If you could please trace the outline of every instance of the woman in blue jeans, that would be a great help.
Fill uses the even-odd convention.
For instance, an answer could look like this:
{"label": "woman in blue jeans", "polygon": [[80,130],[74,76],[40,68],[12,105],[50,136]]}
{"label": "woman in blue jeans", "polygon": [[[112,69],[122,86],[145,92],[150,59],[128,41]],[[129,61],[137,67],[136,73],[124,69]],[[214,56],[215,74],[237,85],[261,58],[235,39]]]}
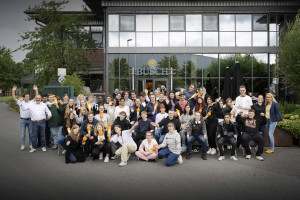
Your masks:
{"label": "woman in blue jeans", "polygon": [[160,159],[165,158],[166,158],[165,166],[171,166],[175,164],[177,162],[178,164],[182,164],[182,156],[180,155],[181,149],[181,139],[179,134],[175,128],[175,126],[172,122],[168,124],[168,128],[169,132],[165,135],[163,142],[159,145],[158,144],[158,149],[163,148],[159,151],[158,156]]}
{"label": "woman in blue jeans", "polygon": [[71,130],[69,135],[66,140],[67,151],[65,155],[65,160],[66,164],[70,163],[83,162],[85,161],[85,154],[84,154],[82,146],[85,145],[85,142],[83,142],[83,138],[80,132],[80,128],[78,125],[74,125]]}
{"label": "woman in blue jeans", "polygon": [[266,126],[268,134],[270,148],[266,150],[266,153],[274,153],[274,132],[277,125],[278,119],[278,118],[285,123],[287,122],[283,119],[283,118],[280,112],[278,104],[275,99],[273,95],[271,93],[267,93],[266,95],[265,102],[266,107],[265,112],[266,112],[265,115],[267,119],[267,123]]}

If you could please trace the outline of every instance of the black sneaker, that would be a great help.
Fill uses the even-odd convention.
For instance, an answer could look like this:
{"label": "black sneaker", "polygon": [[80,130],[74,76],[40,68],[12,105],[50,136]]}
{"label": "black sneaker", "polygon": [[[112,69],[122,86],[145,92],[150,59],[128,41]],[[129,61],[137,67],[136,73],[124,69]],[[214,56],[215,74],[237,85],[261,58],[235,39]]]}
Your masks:
{"label": "black sneaker", "polygon": [[191,154],[188,153],[186,156],[186,159],[189,160],[191,158]]}
{"label": "black sneaker", "polygon": [[202,154],[202,158],[203,160],[207,160],[206,154]]}

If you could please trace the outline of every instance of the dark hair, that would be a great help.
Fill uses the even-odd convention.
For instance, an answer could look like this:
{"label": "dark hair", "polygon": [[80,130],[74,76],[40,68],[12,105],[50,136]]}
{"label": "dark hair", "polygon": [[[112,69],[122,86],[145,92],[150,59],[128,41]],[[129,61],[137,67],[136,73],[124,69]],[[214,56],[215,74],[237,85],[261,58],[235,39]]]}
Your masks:
{"label": "dark hair", "polygon": [[123,94],[123,96],[127,93],[129,97],[129,91],[124,91]]}
{"label": "dark hair", "polygon": [[125,103],[125,101],[124,97],[122,97],[121,96],[120,101],[123,100],[124,100]]}
{"label": "dark hair", "polygon": [[[205,106],[205,101],[202,97],[198,97],[198,98],[195,105],[195,111],[199,111],[201,109],[199,108],[204,108]],[[202,103],[200,104],[198,103],[198,99],[201,99],[202,101]]]}
{"label": "dark hair", "polygon": [[121,126],[119,125],[115,125],[114,128],[116,128],[116,127],[121,129],[122,132]]}
{"label": "dark hair", "polygon": [[41,97],[43,98],[44,97],[48,97],[48,95],[46,94],[42,94]]}
{"label": "dark hair", "polygon": [[168,97],[171,102],[170,94],[173,93],[174,94],[173,103],[176,104],[177,102],[175,91],[173,91],[173,90],[169,92]]}
{"label": "dark hair", "polygon": [[225,117],[226,116],[231,116],[230,113],[226,112],[224,115],[224,119]]}
{"label": "dark hair", "polygon": [[145,92],[141,92],[140,95],[141,96],[145,97],[146,95],[146,93]]}
{"label": "dark hair", "polygon": [[137,94],[136,90],[131,90],[130,93],[134,93]]}
{"label": "dark hair", "polygon": [[[189,111],[188,115],[193,115],[193,111],[191,110],[193,110],[190,104],[188,102],[185,106],[185,108],[188,106],[190,107],[190,111]],[[186,109],[184,109],[184,112],[182,113],[187,114],[186,111]]]}
{"label": "dark hair", "polygon": [[93,111],[91,111],[87,113],[88,117],[90,115],[93,115],[94,117],[94,115]]}
{"label": "dark hair", "polygon": [[30,95],[29,93],[24,93],[23,96],[24,97],[27,95],[31,96]]}
{"label": "dark hair", "polygon": [[242,85],[238,88],[245,88],[246,89],[245,85]]}
{"label": "dark hair", "polygon": [[255,110],[253,109],[251,109],[247,112],[254,112],[255,114]]}
{"label": "dark hair", "polygon": [[119,106],[119,100],[116,98],[112,99],[116,101],[116,106]]}
{"label": "dark hair", "polygon": [[112,98],[112,96],[111,95],[107,95],[106,98],[108,97]]}

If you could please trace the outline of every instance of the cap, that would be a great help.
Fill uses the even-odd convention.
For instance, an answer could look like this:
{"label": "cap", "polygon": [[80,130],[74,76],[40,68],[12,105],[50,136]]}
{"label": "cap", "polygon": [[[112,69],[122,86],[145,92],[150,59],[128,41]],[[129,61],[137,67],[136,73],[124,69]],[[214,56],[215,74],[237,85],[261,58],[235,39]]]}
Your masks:
{"label": "cap", "polygon": [[186,94],[184,92],[180,92],[179,95],[179,96],[184,95]]}

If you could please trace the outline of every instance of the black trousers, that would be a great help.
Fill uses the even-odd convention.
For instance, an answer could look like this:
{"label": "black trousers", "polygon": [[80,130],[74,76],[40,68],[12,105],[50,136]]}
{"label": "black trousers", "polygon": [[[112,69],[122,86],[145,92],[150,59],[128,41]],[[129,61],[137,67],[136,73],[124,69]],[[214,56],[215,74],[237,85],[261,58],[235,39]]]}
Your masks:
{"label": "black trousers", "polygon": [[208,143],[210,148],[216,148],[216,134],[218,123],[218,121],[216,120],[212,120],[214,121],[210,121],[206,124],[208,139]]}
{"label": "black trousers", "polygon": [[94,147],[93,141],[88,138],[85,143],[84,147],[84,151],[87,158],[91,153],[91,152]]}
{"label": "black trousers", "polygon": [[146,137],[144,133],[140,133],[136,134],[133,138],[133,139],[137,145],[137,149],[139,149],[139,147],[143,140],[147,138]]}
{"label": "black trousers", "polygon": [[111,143],[109,142],[105,142],[100,145],[95,145],[94,143],[93,148],[93,150],[92,148],[91,154],[93,158],[93,160],[99,158],[100,151],[101,152],[103,152],[106,156],[106,154],[110,154],[111,156]]}
{"label": "black trousers", "polygon": [[236,144],[236,139],[233,137],[223,136],[225,137],[221,136],[218,140],[218,145],[220,153],[220,156],[224,156],[224,153],[223,146],[225,142],[229,142],[232,146],[231,152],[231,156],[235,156]]}
{"label": "black trousers", "polygon": [[244,132],[242,134],[242,140],[243,146],[246,152],[246,155],[251,155],[250,146],[249,148],[249,143],[251,140],[255,141],[258,145],[258,149],[256,153],[256,156],[261,156],[263,154],[264,142],[264,137],[259,132],[255,134],[251,134]]}

